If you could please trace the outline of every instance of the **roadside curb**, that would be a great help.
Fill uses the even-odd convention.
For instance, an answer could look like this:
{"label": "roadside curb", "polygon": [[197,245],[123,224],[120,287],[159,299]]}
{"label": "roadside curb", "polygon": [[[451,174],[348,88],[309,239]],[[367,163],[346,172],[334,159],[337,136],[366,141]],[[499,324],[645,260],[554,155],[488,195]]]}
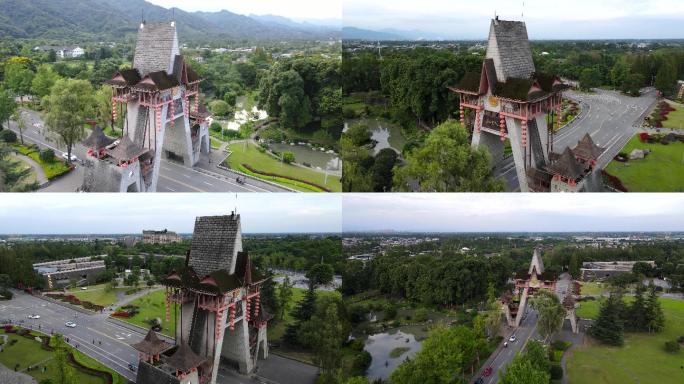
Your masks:
{"label": "roadside curb", "polygon": [[51,298],[43,294],[39,294],[41,295],[34,295],[32,296],[37,297],[49,302],[66,307],[79,312],[89,315],[94,315],[98,314],[98,312],[92,311],[75,305]]}
{"label": "roadside curb", "polygon": [[[147,334],[149,330],[137,325],[126,322],[109,316],[106,320],[107,321],[120,326],[139,333],[143,335]],[[175,342],[175,340],[168,336],[161,333],[156,333],[160,338],[164,338],[167,341]]]}

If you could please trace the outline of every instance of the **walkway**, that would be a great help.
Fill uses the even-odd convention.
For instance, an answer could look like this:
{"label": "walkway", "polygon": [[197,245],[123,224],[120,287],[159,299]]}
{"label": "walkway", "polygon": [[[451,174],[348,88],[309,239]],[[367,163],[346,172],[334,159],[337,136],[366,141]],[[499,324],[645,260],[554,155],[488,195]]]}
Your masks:
{"label": "walkway", "polygon": [[36,175],[36,180],[41,187],[49,182],[45,174],[41,165],[31,158],[20,153],[14,153],[11,157],[17,160],[22,161],[26,163],[32,167]]}
{"label": "walkway", "polygon": [[0,383],[7,384],[36,384],[36,381],[32,377],[28,375],[23,373],[15,372],[1,364],[0,365]]}

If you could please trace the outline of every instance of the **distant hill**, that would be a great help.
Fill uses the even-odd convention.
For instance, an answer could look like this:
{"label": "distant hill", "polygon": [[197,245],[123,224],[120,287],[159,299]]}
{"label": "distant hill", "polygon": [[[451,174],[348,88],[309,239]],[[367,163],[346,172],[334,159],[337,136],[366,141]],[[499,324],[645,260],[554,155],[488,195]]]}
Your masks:
{"label": "distant hill", "polygon": [[277,17],[256,19],[226,11],[214,12],[187,12],[177,9],[168,9],[150,3],[144,0],[0,0],[0,37],[31,38],[54,40],[102,40],[119,39],[136,31],[141,19],[141,13],[147,21],[169,20],[175,17],[182,40],[210,41],[218,38],[238,40],[317,40],[333,38],[339,38],[339,30],[324,27],[310,28],[287,19]]}
{"label": "distant hill", "polygon": [[396,33],[377,31],[364,29],[353,27],[343,27],[342,32],[342,38],[346,40],[356,40],[379,41],[406,40],[405,37]]}

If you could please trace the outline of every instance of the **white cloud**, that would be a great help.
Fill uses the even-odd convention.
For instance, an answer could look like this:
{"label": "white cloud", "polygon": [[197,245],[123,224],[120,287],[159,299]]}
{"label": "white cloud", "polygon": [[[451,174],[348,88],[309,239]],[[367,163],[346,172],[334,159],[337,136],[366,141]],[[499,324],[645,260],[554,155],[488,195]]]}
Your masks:
{"label": "white cloud", "polygon": [[191,232],[196,216],[228,214],[236,208],[242,217],[243,231],[248,232],[339,232],[341,228],[341,196],[334,194],[238,194],[234,194],[159,194],[2,194],[0,201],[0,233],[6,234],[29,233],[136,233],[148,228],[166,228],[180,232]]}

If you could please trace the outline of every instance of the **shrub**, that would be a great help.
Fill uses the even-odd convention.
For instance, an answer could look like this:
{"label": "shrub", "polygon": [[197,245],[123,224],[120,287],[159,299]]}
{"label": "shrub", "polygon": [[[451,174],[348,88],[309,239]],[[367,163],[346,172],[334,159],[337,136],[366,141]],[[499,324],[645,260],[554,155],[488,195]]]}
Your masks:
{"label": "shrub", "polygon": [[562,341],[561,340],[557,340],[551,343],[552,347],[552,348],[557,350],[564,351],[568,349],[570,347],[571,343]]}
{"label": "shrub", "polygon": [[684,335],[680,336],[679,336],[677,340],[678,343],[684,343]]}
{"label": "shrub", "polygon": [[212,122],[209,128],[211,130],[218,133],[221,132],[222,127],[221,124],[216,121],[215,121],[213,122]]}
{"label": "shrub", "polygon": [[40,152],[39,156],[40,160],[46,163],[51,163],[55,161],[55,154],[53,150],[48,148]]}
{"label": "shrub", "polygon": [[282,156],[283,160],[284,163],[289,164],[295,161],[295,157],[294,153],[290,152],[283,152]]}
{"label": "shrub", "polygon": [[1,297],[6,300],[11,300],[13,297],[13,293],[7,289],[3,289],[0,289],[0,297]]}
{"label": "shrub", "polygon": [[429,317],[428,318],[429,313],[427,309],[424,308],[420,308],[416,310],[414,314],[414,318],[416,322],[423,322],[427,321]]}
{"label": "shrub", "polygon": [[9,130],[2,130],[4,131],[0,131],[0,141],[3,141],[9,143],[15,143],[17,140],[17,136],[13,131]]}
{"label": "shrub", "polygon": [[665,350],[669,353],[677,353],[679,352],[681,348],[678,342],[676,341],[667,341],[665,344]]}
{"label": "shrub", "polygon": [[649,138],[649,134],[647,132],[643,132],[639,134],[639,138],[642,143],[645,142],[647,142]]}
{"label": "shrub", "polygon": [[393,304],[389,303],[385,306],[384,311],[384,316],[385,320],[390,320],[394,319],[397,315],[397,311],[396,307]]}
{"label": "shrub", "polygon": [[550,375],[552,380],[558,380],[562,379],[563,375],[563,370],[560,364],[551,364],[550,369]]}

